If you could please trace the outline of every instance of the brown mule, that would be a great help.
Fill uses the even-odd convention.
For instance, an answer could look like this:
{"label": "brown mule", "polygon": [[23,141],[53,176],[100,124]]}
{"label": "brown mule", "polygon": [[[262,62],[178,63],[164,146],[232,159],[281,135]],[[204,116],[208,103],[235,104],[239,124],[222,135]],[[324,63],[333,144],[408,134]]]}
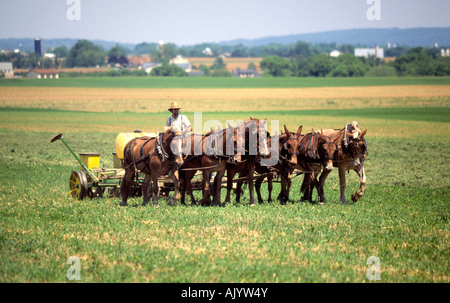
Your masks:
{"label": "brown mule", "polygon": [[[345,196],[346,181],[345,172],[352,170],[356,172],[360,179],[360,188],[354,193],[351,196],[353,202],[357,201],[364,195],[365,185],[367,180],[364,168],[364,161],[367,156],[367,143],[364,137],[368,130],[361,131],[355,120],[352,124],[349,124],[344,128],[340,130],[332,129],[324,129],[323,132],[331,137],[337,136],[340,132],[345,131],[345,136],[338,146],[333,162],[333,166],[338,168],[340,187],[340,201],[345,204],[348,203]],[[320,186],[323,189],[325,181],[331,171],[323,171],[319,179]]]}
{"label": "brown mule", "polygon": [[[227,164],[227,194],[225,202],[230,202],[230,193],[232,189],[233,177],[238,174],[239,178],[245,177],[246,183],[249,185],[250,205],[255,205],[254,190],[254,173],[257,166],[260,167],[260,158],[268,156],[270,152],[268,146],[268,133],[265,127],[268,119],[262,120],[251,118],[238,127],[239,134],[245,138],[245,142],[244,151],[242,155],[243,162],[237,163],[235,162]],[[240,202],[240,195],[243,182],[239,181],[236,187],[236,203]],[[260,197],[260,192],[258,196]]]}
{"label": "brown mule", "polygon": [[[146,205],[150,199],[150,189],[152,189],[152,199],[154,205],[158,205],[159,191],[158,178],[163,175],[168,175],[173,181],[175,191],[169,205],[175,205],[179,189],[178,166],[183,165],[183,160],[181,151],[182,143],[182,136],[177,136],[178,133],[168,130],[155,138],[145,137],[141,137],[135,138],[128,142],[124,149],[124,164],[125,174],[122,180],[120,191],[121,191],[122,201],[119,205],[126,206],[129,193],[133,177],[137,177],[138,172],[144,173],[145,177],[142,184],[143,201],[142,205]],[[152,181],[152,186],[149,185]]]}
{"label": "brown mule", "polygon": [[[191,193],[191,199],[193,199],[192,192],[192,186],[191,181],[196,172],[200,169],[203,178],[202,185],[203,198],[198,202],[203,206],[211,205],[211,191],[213,196],[213,204],[221,205],[220,197],[222,180],[226,170],[226,164],[234,159],[234,161],[240,161],[240,155],[236,153],[239,138],[236,128],[229,126],[227,129],[219,130],[203,135],[193,134],[188,139],[190,146],[187,157],[184,162],[181,168],[183,176],[183,184],[181,192],[181,202],[184,204],[186,190]],[[210,183],[212,173],[216,173],[213,187]]]}
{"label": "brown mule", "polygon": [[[327,136],[320,133],[309,133],[303,136],[298,131],[296,135],[292,135],[285,125],[285,130],[288,137],[286,144],[287,154],[287,162],[291,169],[297,169],[305,173],[306,182],[311,182],[317,190],[319,194],[319,203],[322,203],[321,197],[323,197],[317,176],[318,167],[323,166],[325,170],[332,170],[333,166],[333,157],[336,150],[336,143]],[[286,180],[287,184],[284,197],[282,201],[287,201],[289,197],[290,184],[291,184],[290,180]],[[289,178],[291,171],[290,171],[288,176],[283,176]]]}

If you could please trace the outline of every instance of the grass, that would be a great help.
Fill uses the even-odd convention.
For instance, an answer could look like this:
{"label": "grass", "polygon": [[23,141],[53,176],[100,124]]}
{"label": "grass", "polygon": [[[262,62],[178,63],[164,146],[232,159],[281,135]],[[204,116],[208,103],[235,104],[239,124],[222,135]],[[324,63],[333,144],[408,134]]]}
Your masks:
{"label": "grass", "polygon": [[[325,185],[326,205],[319,205],[300,202],[299,188],[303,177],[294,178],[290,203],[282,207],[277,201],[249,207],[248,189],[239,205],[233,203],[223,207],[168,206],[168,198],[161,198],[159,207],[119,207],[117,198],[75,200],[69,197],[68,189],[70,172],[81,168],[61,142],[50,143],[51,137],[61,132],[76,152],[101,152],[101,164],[111,168],[116,134],[140,128],[145,131],[153,131],[164,124],[168,113],[94,112],[49,109],[0,107],[0,282],[67,282],[67,258],[77,256],[81,263],[81,282],[353,282],[360,283],[371,282],[365,277],[370,266],[365,263],[370,256],[378,256],[381,263],[381,282],[435,282],[448,283],[450,279],[448,262],[450,255],[449,243],[450,155],[448,99],[445,95],[436,99],[424,96],[420,101],[435,106],[417,106],[417,97],[402,98],[403,106],[385,107],[394,97],[386,97],[364,108],[318,109],[285,111],[274,106],[272,110],[264,109],[257,112],[257,117],[277,120],[293,129],[303,123],[304,128],[341,127],[345,121],[356,119],[363,128],[367,128],[369,159],[364,163],[368,179],[365,194],[359,202],[347,205],[339,204],[339,183],[337,172],[332,172]],[[256,111],[205,111],[202,120],[215,119],[220,121],[245,119]],[[347,200],[359,186],[359,178],[351,171],[347,177]],[[129,204],[140,205],[142,198],[130,198]],[[275,182],[273,196],[279,193],[279,184]],[[263,185],[263,198],[268,196],[267,186]],[[185,112],[192,121],[193,112]],[[201,192],[194,192],[198,200]]]}
{"label": "grass", "polygon": [[0,87],[80,87],[103,88],[160,88],[164,89],[171,88],[277,88],[327,87],[349,87],[372,86],[411,85],[450,85],[450,77],[406,77],[384,78],[274,78],[267,77],[242,79],[238,78],[189,77],[179,78],[137,77],[106,77],[96,78],[84,77],[82,78],[63,78],[51,80],[33,79],[0,79]]}
{"label": "grass", "polygon": [[[2,281],[19,282],[63,282],[68,267],[65,262],[69,256],[78,256],[81,260],[82,282],[366,282],[366,259],[374,254],[381,259],[383,282],[448,282],[448,207],[449,189],[436,184],[427,187],[378,184],[370,184],[362,202],[346,206],[338,204],[336,190],[326,190],[330,202],[322,206],[300,203],[294,198],[295,203],[282,207],[277,203],[259,205],[250,209],[245,203],[238,206],[230,205],[223,208],[169,207],[164,199],[159,207],[119,207],[116,199],[103,199],[76,201],[67,197],[67,178],[71,167],[32,165],[6,165],[2,162],[1,214],[2,218],[1,251]],[[30,186],[35,178],[40,180],[39,186]],[[293,193],[297,192],[299,184],[295,182]],[[14,176],[4,174],[15,170]]]}

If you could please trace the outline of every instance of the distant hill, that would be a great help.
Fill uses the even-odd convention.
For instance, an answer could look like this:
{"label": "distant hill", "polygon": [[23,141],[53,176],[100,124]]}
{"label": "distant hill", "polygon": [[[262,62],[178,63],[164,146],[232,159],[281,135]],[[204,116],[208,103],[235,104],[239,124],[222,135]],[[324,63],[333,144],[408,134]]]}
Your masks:
{"label": "distant hill", "polygon": [[[255,39],[239,39],[221,42],[218,44],[227,45],[236,45],[241,44],[248,47],[266,45],[271,43],[286,44],[293,44],[299,41],[304,41],[312,44],[323,43],[333,43],[342,44],[363,45],[371,47],[378,45],[382,47],[387,45],[388,43],[400,45],[430,47],[436,43],[440,46],[450,46],[450,28],[414,28],[406,29],[393,28],[389,29],[358,29],[330,31],[304,34],[267,37]],[[5,49],[11,51],[18,48],[22,52],[34,52],[34,38],[9,38],[7,39],[0,39],[0,50]],[[74,46],[79,39],[49,39],[41,38],[43,51],[65,45],[69,49]],[[89,40],[94,44],[99,45],[106,51],[117,44],[131,50],[132,51],[136,45],[123,43],[99,40]]]}
{"label": "distant hill", "polygon": [[376,45],[385,46],[389,43],[399,45],[406,45],[414,47],[418,46],[427,47],[433,46],[436,42],[440,46],[450,46],[450,28],[414,28],[406,29],[393,28],[389,29],[363,29],[341,30],[313,33],[281,36],[267,37],[256,39],[239,39],[222,42],[219,44],[230,45],[242,44],[249,47],[255,46],[266,45],[271,43],[286,44],[292,44],[300,41],[304,41],[312,44],[323,43],[330,43],[360,45],[364,45],[372,47]]}

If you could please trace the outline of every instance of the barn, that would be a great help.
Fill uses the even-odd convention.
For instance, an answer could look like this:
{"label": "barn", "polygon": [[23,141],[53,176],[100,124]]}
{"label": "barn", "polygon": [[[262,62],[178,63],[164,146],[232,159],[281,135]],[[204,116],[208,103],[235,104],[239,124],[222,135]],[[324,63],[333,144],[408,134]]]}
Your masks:
{"label": "barn", "polygon": [[39,69],[33,68],[27,73],[27,77],[29,78],[42,79],[57,79],[59,78],[59,74],[58,70],[54,69]]}
{"label": "barn", "polygon": [[14,76],[13,66],[11,62],[0,62],[0,74],[1,74],[6,78],[13,78]]}

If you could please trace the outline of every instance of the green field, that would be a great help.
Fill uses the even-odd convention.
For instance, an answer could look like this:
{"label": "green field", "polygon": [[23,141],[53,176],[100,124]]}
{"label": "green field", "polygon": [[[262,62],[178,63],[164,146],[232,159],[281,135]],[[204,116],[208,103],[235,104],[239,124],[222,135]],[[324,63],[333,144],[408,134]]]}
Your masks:
{"label": "green field", "polygon": [[424,85],[428,84],[437,85],[450,85],[450,77],[406,77],[384,78],[316,78],[312,77],[308,78],[250,78],[246,79],[236,78],[188,77],[183,78],[147,77],[105,77],[97,78],[83,77],[81,78],[66,78],[42,80],[40,79],[4,79],[0,81],[0,87],[16,86],[21,87],[93,87],[98,88],[102,87],[119,88],[272,88],[319,87],[366,86],[416,85]]}
{"label": "green field", "polygon": [[[68,189],[70,172],[81,168],[61,142],[49,143],[52,137],[60,132],[76,152],[101,152],[101,164],[111,168],[115,137],[120,132],[142,129],[148,131],[162,129],[169,112],[146,113],[97,111],[93,112],[34,108],[30,105],[13,107],[0,106],[0,282],[67,282],[68,258],[75,255],[81,262],[81,282],[344,282],[371,283],[366,274],[370,267],[367,263],[369,256],[379,257],[381,268],[380,282],[450,282],[449,216],[450,212],[450,96],[440,96],[439,102],[430,97],[422,96],[420,101],[433,106],[416,106],[417,97],[405,97],[394,107],[382,107],[375,103],[371,106],[333,109],[319,108],[306,110],[298,109],[288,111],[275,107],[271,110],[254,108],[240,111],[227,111],[227,104],[223,104],[223,112],[203,110],[203,121],[215,119],[220,121],[246,119],[251,116],[285,124],[292,130],[302,123],[305,133],[309,128],[332,127],[340,128],[348,121],[357,120],[363,129],[368,129],[367,137],[369,157],[365,164],[368,181],[365,194],[359,202],[343,206],[339,201],[339,183],[337,172],[332,172],[325,185],[326,204],[318,205],[300,201],[299,189],[302,175],[294,179],[289,203],[282,207],[278,201],[250,207],[247,189],[240,205],[233,203],[224,207],[168,206],[168,199],[160,198],[160,207],[119,207],[119,199],[106,198],[78,201],[69,197]],[[342,86],[389,85],[396,81],[411,81],[394,85],[449,85],[449,78],[399,78],[394,81],[390,79],[306,79],[310,86]],[[208,84],[197,80],[175,79],[158,79],[155,88],[173,87],[184,88],[189,83],[200,88],[233,88],[231,79],[207,79]],[[58,85],[77,87],[114,87],[119,79],[76,79],[61,79]],[[265,79],[254,87],[295,87],[297,79],[287,79],[284,84],[278,79]],[[359,177],[350,171],[347,176],[347,200],[359,186]],[[3,87],[20,86],[38,86],[42,83],[24,79],[17,82],[0,82],[0,96]],[[121,87],[139,90],[145,84],[128,78]],[[129,204],[140,205],[141,198],[131,198]],[[279,194],[279,185],[275,183],[273,197]],[[185,113],[192,121],[194,113],[186,109]],[[263,197],[267,197],[267,187],[263,184]]]}

